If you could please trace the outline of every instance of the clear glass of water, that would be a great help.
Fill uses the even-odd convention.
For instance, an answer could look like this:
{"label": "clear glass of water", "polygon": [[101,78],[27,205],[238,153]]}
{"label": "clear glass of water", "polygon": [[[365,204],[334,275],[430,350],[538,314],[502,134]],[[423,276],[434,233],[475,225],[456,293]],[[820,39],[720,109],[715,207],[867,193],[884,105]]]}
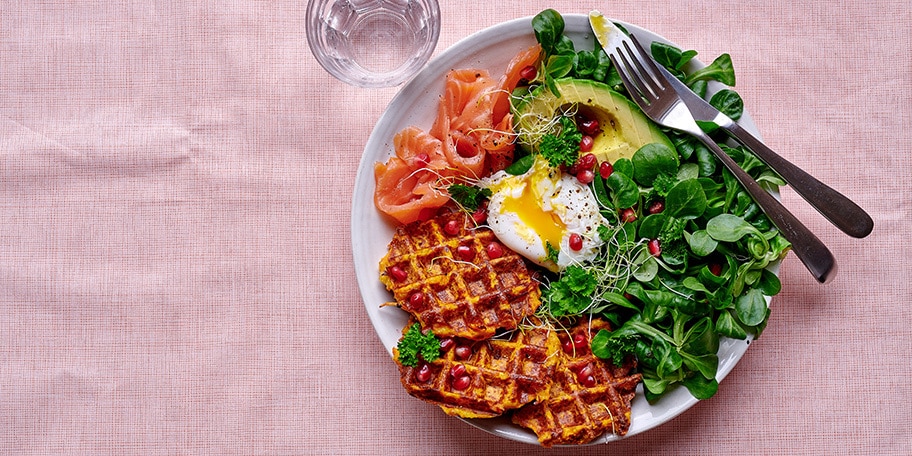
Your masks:
{"label": "clear glass of water", "polygon": [[398,85],[409,79],[425,65],[436,47],[440,29],[440,14],[437,0],[309,0],[307,7],[307,36],[312,53],[321,65],[332,75],[342,81],[360,87],[389,87]]}

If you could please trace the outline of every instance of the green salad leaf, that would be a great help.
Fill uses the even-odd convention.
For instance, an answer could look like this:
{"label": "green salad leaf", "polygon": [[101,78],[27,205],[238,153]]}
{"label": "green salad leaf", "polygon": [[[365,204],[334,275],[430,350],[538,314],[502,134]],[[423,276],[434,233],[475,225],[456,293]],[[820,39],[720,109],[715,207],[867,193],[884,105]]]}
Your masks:
{"label": "green salad leaf", "polygon": [[736,86],[736,79],[731,58],[729,54],[723,54],[718,57],[709,65],[686,76],[685,83],[690,84],[702,80],[715,80],[729,86]]}

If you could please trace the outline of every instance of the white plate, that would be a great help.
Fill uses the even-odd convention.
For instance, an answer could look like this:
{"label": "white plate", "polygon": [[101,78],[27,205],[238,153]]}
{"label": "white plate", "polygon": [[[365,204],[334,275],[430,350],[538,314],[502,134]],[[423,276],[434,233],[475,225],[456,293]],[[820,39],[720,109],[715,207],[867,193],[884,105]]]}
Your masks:
{"label": "white plate", "polygon": [[[356,274],[366,309],[380,339],[390,354],[407,322],[407,314],[396,307],[380,307],[384,303],[391,301],[392,297],[379,281],[379,264],[394,233],[394,225],[376,210],[373,200],[375,185],[373,168],[377,161],[383,162],[394,153],[392,142],[394,135],[405,127],[416,125],[425,130],[429,129],[436,115],[439,97],[443,93],[445,76],[450,69],[485,68],[495,77],[504,71],[508,62],[521,50],[535,44],[530,17],[505,22],[478,32],[460,41],[431,61],[428,66],[400,90],[379,120],[366,144],[355,181],[352,212],[352,243]],[[653,405],[644,400],[641,384],[632,406],[631,424],[627,437],[646,431],[670,420],[696,404],[697,400],[683,387],[674,388]],[[504,438],[538,445],[538,440],[532,432],[514,425],[504,418],[465,420],[471,425]],[[717,379],[721,381],[732,369],[748,348],[749,341],[722,339],[720,347]],[[579,49],[592,49],[594,45],[587,14],[566,14],[565,34],[571,37]],[[668,41],[653,33],[636,26],[617,21],[642,40]],[[758,133],[747,113],[738,121],[754,134]],[[606,434],[592,443],[602,443],[620,439],[616,435]],[[398,378],[389,378],[390,382],[398,382]]]}

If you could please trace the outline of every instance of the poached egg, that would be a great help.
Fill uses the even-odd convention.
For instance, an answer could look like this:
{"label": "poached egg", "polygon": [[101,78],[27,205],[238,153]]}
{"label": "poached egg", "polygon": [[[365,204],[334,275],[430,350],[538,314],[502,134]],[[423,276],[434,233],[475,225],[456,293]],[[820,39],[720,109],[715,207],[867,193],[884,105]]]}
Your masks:
{"label": "poached egg", "polygon": [[[488,206],[488,225],[502,243],[535,263],[555,272],[562,270],[571,264],[592,260],[603,243],[598,234],[598,227],[606,222],[599,212],[598,202],[589,187],[581,183],[575,176],[550,166],[545,159],[536,156],[530,170],[520,175],[511,175],[504,171],[500,171],[481,181],[481,186],[492,191]],[[575,235],[581,236],[582,244],[574,243],[579,249],[571,248],[571,238]],[[549,251],[558,251],[556,261],[549,257]]]}

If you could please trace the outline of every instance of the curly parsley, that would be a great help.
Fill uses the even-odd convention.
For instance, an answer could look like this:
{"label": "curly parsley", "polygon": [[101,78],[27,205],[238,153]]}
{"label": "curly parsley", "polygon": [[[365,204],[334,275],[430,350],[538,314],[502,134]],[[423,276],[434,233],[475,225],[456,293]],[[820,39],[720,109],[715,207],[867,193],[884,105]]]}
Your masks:
{"label": "curly parsley", "polygon": [[664,243],[668,243],[681,240],[683,239],[683,235],[686,225],[686,220],[670,216],[668,216],[659,233],[659,240]]}
{"label": "curly parsley", "polygon": [[658,238],[662,246],[662,258],[668,263],[675,265],[681,265],[685,264],[687,253],[687,244],[683,235],[686,225],[686,220],[668,216],[663,227],[660,231]]}
{"label": "curly parsley", "polygon": [[610,360],[616,366],[622,366],[626,357],[631,354],[635,354],[639,337],[635,334],[618,332],[614,333],[604,330],[600,330],[593,340],[593,353],[602,358]]}
{"label": "curly parsley", "polygon": [[546,259],[556,264],[559,259],[559,253],[560,253],[559,249],[554,246],[550,241],[546,241]]}
{"label": "curly parsley", "polygon": [[428,362],[430,362],[440,357],[440,342],[436,336],[431,332],[423,333],[419,324],[415,322],[406,332],[403,338],[399,341],[397,346],[398,352],[398,361],[404,366],[417,366],[420,358]]}
{"label": "curly parsley", "polygon": [[566,116],[561,116],[559,119],[560,126],[555,133],[544,135],[539,144],[539,152],[549,163],[553,167],[558,167],[562,165],[570,166],[578,159],[582,137],[581,133],[572,119]]}
{"label": "curly parsley", "polygon": [[596,277],[581,266],[571,265],[564,270],[559,280],[551,283],[549,287],[543,290],[543,298],[548,305],[552,315],[556,317],[579,314],[592,304],[592,295],[598,285],[598,281]]}
{"label": "curly parsley", "polygon": [[475,211],[485,199],[490,198],[492,194],[491,190],[462,184],[453,184],[448,187],[448,192],[451,198],[468,211]]}
{"label": "curly parsley", "polygon": [[656,194],[662,198],[666,197],[668,193],[678,182],[677,177],[666,173],[662,173],[657,175],[653,184],[653,189]]}

